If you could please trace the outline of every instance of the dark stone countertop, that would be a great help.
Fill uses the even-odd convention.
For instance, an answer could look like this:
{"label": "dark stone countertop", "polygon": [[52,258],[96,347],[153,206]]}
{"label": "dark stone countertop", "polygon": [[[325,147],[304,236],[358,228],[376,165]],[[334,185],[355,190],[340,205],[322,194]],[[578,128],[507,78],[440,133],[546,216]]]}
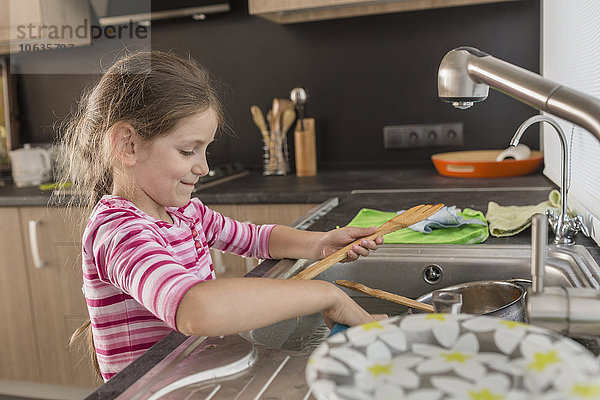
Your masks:
{"label": "dark stone countertop", "polygon": [[[194,194],[207,204],[227,204],[320,203],[332,197],[343,198],[358,190],[431,190],[435,191],[456,188],[468,189],[475,188],[501,188],[505,190],[515,187],[527,187],[538,190],[547,190],[555,185],[540,173],[520,177],[485,179],[450,178],[441,176],[432,168],[411,169],[325,170],[312,177],[297,177],[293,175],[264,177],[259,172],[251,171],[245,176],[199,190]],[[43,191],[35,187],[19,188],[11,186],[0,186],[0,206],[46,206],[50,198],[51,191]]]}
{"label": "dark stone countertop", "polygon": [[390,189],[401,190],[445,190],[449,188],[499,188],[524,187],[549,189],[555,185],[540,173],[532,175],[508,178],[482,179],[460,179],[441,176],[432,168],[414,169],[335,170],[319,171],[315,177],[297,177],[293,175],[263,177],[259,172],[252,172],[244,177],[196,192],[196,196],[206,203],[234,203],[238,204],[249,203],[320,203],[332,197],[345,198],[354,191],[367,190],[386,190]]}
{"label": "dark stone countertop", "polygon": [[[307,229],[312,230],[328,230],[348,223],[361,208],[365,207],[388,211],[394,211],[423,203],[442,203],[463,208],[467,207],[486,212],[489,200],[505,205],[522,205],[535,204],[547,200],[549,192],[556,186],[541,174],[510,178],[482,179],[459,179],[442,177],[432,169],[319,171],[317,176],[300,178],[293,175],[278,177],[264,177],[254,171],[244,177],[198,191],[196,195],[205,203],[219,204],[234,203],[240,204],[265,203],[319,203],[336,196],[341,203]],[[188,337],[176,332],[172,332],[113,378],[90,395],[87,399],[114,399],[182,343]],[[6,192],[0,187],[0,205],[40,205],[45,203],[34,204],[49,196],[35,189],[13,189]],[[489,238],[485,244],[530,244],[530,231],[526,230],[520,234],[507,238]],[[276,261],[265,261],[247,276],[259,277],[274,265]],[[579,235],[577,241],[591,250],[595,259],[600,260],[595,244],[590,240]],[[15,202],[8,198],[13,195]]]}

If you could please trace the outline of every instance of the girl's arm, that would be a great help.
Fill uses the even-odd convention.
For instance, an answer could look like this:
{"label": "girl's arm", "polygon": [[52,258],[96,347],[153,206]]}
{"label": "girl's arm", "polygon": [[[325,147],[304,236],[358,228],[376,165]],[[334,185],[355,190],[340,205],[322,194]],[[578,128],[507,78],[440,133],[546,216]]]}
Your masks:
{"label": "girl's arm", "polygon": [[[206,281],[197,284],[186,292],[177,308],[176,325],[178,330],[186,334],[210,336],[231,334],[258,328],[291,318],[322,312],[325,320],[329,326],[336,322],[351,326],[386,317],[382,315],[371,316],[339,288],[328,282],[316,280],[287,280],[244,278],[230,278]],[[278,225],[274,227],[269,236],[269,253],[272,258],[292,258],[321,259],[359,238],[372,234],[377,228],[366,228],[346,227],[325,232],[314,232],[298,230],[290,227]],[[354,260],[360,256],[365,256],[383,242],[383,238],[379,237],[374,240],[365,240],[348,252],[347,261]]]}
{"label": "girl's arm", "polygon": [[207,281],[197,284],[187,291],[179,305],[176,316],[177,330],[188,335],[218,336],[237,333],[269,325],[284,320],[296,317],[314,314],[322,311],[327,322],[337,322],[351,326],[368,322],[374,319],[339,288],[328,282],[316,280],[283,280],[260,278],[227,278]]}
{"label": "girl's arm", "polygon": [[[347,227],[336,229],[326,232],[318,232],[304,231],[281,225],[277,225],[272,231],[269,240],[269,254],[273,259],[290,258],[296,259],[300,258],[312,260],[321,259],[361,237],[367,236],[375,232],[376,227],[365,228],[353,227]],[[354,245],[352,249],[348,253],[346,261],[351,261],[355,260],[360,256],[367,256],[371,250],[376,250],[379,244],[383,244],[383,238],[379,237],[374,240],[365,240],[361,241],[360,245]]]}

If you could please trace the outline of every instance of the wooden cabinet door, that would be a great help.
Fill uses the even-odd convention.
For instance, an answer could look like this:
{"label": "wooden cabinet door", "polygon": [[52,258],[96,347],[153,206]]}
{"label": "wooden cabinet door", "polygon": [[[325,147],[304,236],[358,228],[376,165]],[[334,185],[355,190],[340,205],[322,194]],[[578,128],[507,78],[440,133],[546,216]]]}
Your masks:
{"label": "wooden cabinet door", "polygon": [[91,33],[88,28],[86,35],[72,33],[79,27],[90,23],[90,10],[87,1],[79,0],[0,0],[0,54],[6,54],[10,52],[22,52],[43,51],[43,46],[51,46],[45,49],[56,49],[60,45],[68,47],[91,44]]}
{"label": "wooden cabinet door", "polygon": [[0,44],[8,44],[11,40],[15,41],[18,33],[17,27],[25,27],[29,24],[36,26],[42,24],[42,13],[40,0],[0,0]]}
{"label": "wooden cabinet door", "polygon": [[241,221],[249,221],[256,224],[269,224],[289,225],[297,219],[305,214],[310,210],[319,205],[318,204],[307,203],[309,204],[244,204],[238,205],[238,214]]}
{"label": "wooden cabinet door", "polygon": [[[88,318],[87,310],[81,289],[82,283],[81,258],[81,231],[77,222],[79,210],[60,208],[32,207],[21,207],[20,212],[21,227],[25,232],[25,256],[32,296],[35,333],[39,351],[41,382],[74,386],[95,387],[101,383],[96,379],[90,359],[84,349],[68,348],[68,342],[73,330]],[[36,266],[36,257],[43,265]],[[36,223],[36,227],[29,229],[32,223]]]}
{"label": "wooden cabinet door", "polygon": [[342,18],[371,15],[447,7],[461,6],[508,1],[519,1],[517,0],[387,0],[383,1],[379,0],[248,0],[249,14],[259,16],[280,24],[285,24]]}
{"label": "wooden cabinet door", "polygon": [[38,381],[40,377],[38,351],[36,344],[32,311],[31,295],[24,258],[25,252],[23,245],[23,232],[20,225],[18,207],[0,207],[0,271],[0,341],[2,348],[2,354],[0,358],[0,379],[31,381]]}

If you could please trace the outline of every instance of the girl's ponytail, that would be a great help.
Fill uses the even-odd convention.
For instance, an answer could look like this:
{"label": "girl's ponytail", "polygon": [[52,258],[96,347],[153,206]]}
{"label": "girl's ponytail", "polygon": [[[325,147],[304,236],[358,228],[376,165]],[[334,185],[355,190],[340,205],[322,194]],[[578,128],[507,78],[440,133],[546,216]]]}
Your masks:
{"label": "girl's ponytail", "polygon": [[92,328],[90,318],[75,330],[69,339],[68,347],[74,347],[76,343],[81,337],[86,336],[87,340],[87,350],[89,353],[90,358],[98,379],[102,379],[101,371],[99,365],[97,355],[95,349],[93,338]]}

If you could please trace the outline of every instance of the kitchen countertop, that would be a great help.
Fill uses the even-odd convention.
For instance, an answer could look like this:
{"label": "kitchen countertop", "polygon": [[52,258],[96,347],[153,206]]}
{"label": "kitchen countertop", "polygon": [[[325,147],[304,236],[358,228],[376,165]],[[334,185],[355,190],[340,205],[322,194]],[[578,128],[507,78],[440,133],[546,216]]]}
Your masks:
{"label": "kitchen countertop", "polygon": [[[352,191],[369,190],[405,190],[442,191],[452,188],[472,189],[495,188],[506,190],[515,187],[525,187],[548,191],[555,185],[540,173],[512,178],[476,179],[451,178],[440,176],[432,167],[417,169],[324,170],[312,177],[298,177],[294,175],[265,177],[259,172],[251,170],[248,175],[197,191],[194,195],[198,197],[206,204],[227,204],[320,203],[332,197],[344,198],[351,195]],[[36,187],[19,188],[11,186],[0,186],[0,206],[47,206],[51,192],[40,190]]]}
{"label": "kitchen countertop", "polygon": [[[195,195],[204,202],[212,204],[309,203],[320,203],[337,196],[340,204],[310,226],[308,230],[327,230],[346,223],[363,207],[392,211],[409,207],[415,204],[441,202],[461,208],[468,207],[486,212],[488,201],[492,200],[504,205],[520,205],[535,204],[547,199],[548,193],[556,186],[540,173],[521,177],[488,179],[462,179],[442,177],[432,168],[420,169],[342,170],[320,171],[317,176],[300,178],[293,175],[278,177],[263,177],[259,172],[251,172],[244,177],[200,190]],[[90,395],[87,399],[113,399],[125,390],[183,342],[188,337],[176,332],[172,332],[117,375]],[[34,188],[15,188],[0,186],[0,206],[44,206],[48,203],[50,193]],[[509,238],[489,238],[485,244],[515,243],[530,244],[529,229],[520,234]],[[579,235],[577,239],[578,244],[583,244],[589,249],[596,260],[600,261],[596,245],[590,240]],[[248,276],[260,276],[274,265],[276,261],[265,261],[251,272]]]}

